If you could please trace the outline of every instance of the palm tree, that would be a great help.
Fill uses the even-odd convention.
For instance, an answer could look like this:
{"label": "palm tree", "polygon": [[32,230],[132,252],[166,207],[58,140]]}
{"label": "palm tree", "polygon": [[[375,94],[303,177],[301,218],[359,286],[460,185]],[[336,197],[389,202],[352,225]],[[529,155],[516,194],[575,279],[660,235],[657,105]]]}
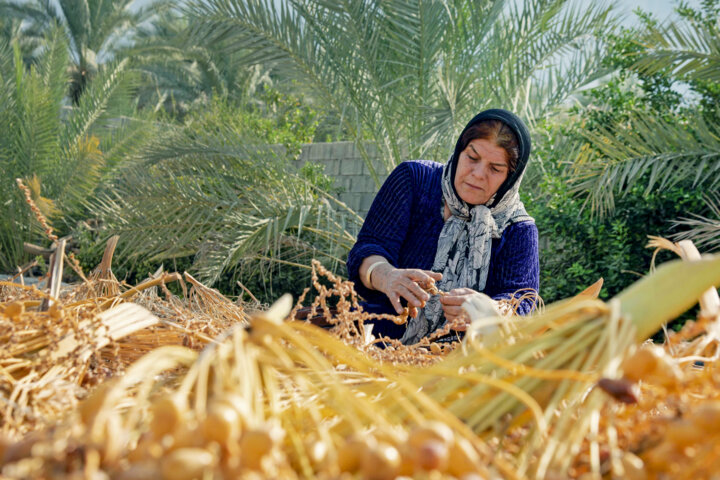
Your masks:
{"label": "palm tree", "polygon": [[[682,182],[690,182],[693,188],[702,188],[708,191],[707,209],[717,214],[717,194],[720,183],[720,112],[715,101],[707,105],[692,105],[683,112],[686,118],[680,122],[671,112],[661,115],[650,115],[645,111],[632,113],[624,124],[606,126],[595,132],[586,132],[585,136],[592,148],[580,155],[575,176],[576,190],[586,194],[592,206],[601,213],[612,210],[616,194],[628,191],[637,185],[644,185],[646,192],[659,191]],[[691,17],[682,22],[672,23],[666,26],[650,26],[646,35],[639,43],[647,48],[639,53],[632,69],[641,74],[663,73],[673,79],[692,85],[703,84],[715,89],[720,85],[720,26],[713,20],[705,22]],[[691,217],[675,223],[692,229],[677,235],[696,239],[708,245],[718,246],[718,242],[708,240],[720,236],[718,221],[692,213]]]}
{"label": "palm tree", "polygon": [[139,92],[139,105],[155,108],[161,107],[180,116],[199,105],[204,106],[212,96],[216,96],[233,101],[239,105],[250,103],[258,98],[256,94],[261,85],[272,83],[268,67],[259,65],[249,67],[235,60],[236,55],[227,52],[221,41],[198,42],[197,38],[191,34],[192,29],[187,18],[172,11],[159,16],[153,24],[153,28],[139,32],[133,45],[122,50],[120,55],[133,59],[132,67],[141,72],[145,80]]}
{"label": "palm tree", "polygon": [[19,47],[23,58],[27,61],[31,60],[39,52],[41,45],[41,40],[33,37],[29,37],[23,34],[22,29],[22,20],[15,18],[2,16],[0,19],[0,37],[5,43],[9,44],[13,42],[17,43]]}
{"label": "palm tree", "polygon": [[257,270],[264,262],[279,262],[298,266],[309,265],[309,258],[316,257],[337,268],[352,245],[361,220],[354,212],[292,171],[285,160],[286,154],[275,147],[259,144],[247,133],[228,128],[213,129],[198,125],[182,127],[165,125],[162,133],[140,155],[137,162],[125,165],[103,192],[90,201],[91,210],[102,222],[101,240],[112,235],[120,234],[119,257],[131,262],[146,260],[157,261],[194,256],[192,271],[211,285],[224,273],[233,272],[235,278],[241,269]]}
{"label": "palm tree", "polygon": [[18,42],[10,44],[0,38],[0,161],[3,173],[0,179],[0,202],[3,206],[0,215],[0,269],[9,270],[18,265],[23,259],[23,242],[33,239],[35,235],[27,206],[23,201],[15,184],[15,178],[22,178],[33,187],[35,199],[55,226],[66,232],[83,213],[85,200],[125,157],[131,154],[152,131],[144,122],[130,121],[126,118],[133,110],[132,104],[133,80],[126,70],[126,62],[111,63],[101,72],[76,105],[67,98],[69,54],[63,32],[56,28],[48,33],[43,51],[28,69],[25,65]]}
{"label": "palm tree", "polygon": [[132,43],[139,30],[151,27],[152,20],[160,13],[173,7],[174,2],[167,0],[147,0],[140,6],[133,0],[115,0],[111,1],[97,0],[32,0],[24,1],[0,0],[0,14],[27,22],[22,31],[24,37],[39,39],[44,38],[50,30],[57,26],[61,27],[66,37],[72,62],[70,92],[71,99],[77,103],[89,80],[98,73],[98,64],[114,60],[118,50]]}
{"label": "palm tree", "polygon": [[[521,111],[529,120],[540,116],[597,74],[598,59],[592,56],[602,43],[597,38],[612,22],[610,9],[598,3],[581,11],[566,0],[527,2],[523,9],[505,8],[498,2],[367,0],[326,1],[292,0],[279,4],[271,0],[212,0],[193,3],[189,8],[188,28],[173,23],[159,36],[137,44],[135,51],[149,60],[164,57],[168,62],[147,61],[143,67],[173,96],[185,92],[189,101],[198,93],[181,86],[206,83],[225,96],[242,90],[248,70],[259,68],[273,73],[275,80],[308,89],[341,120],[343,129],[353,135],[369,162],[373,145],[387,160],[385,170],[408,156],[428,156],[443,160],[459,127],[478,109],[499,104]],[[281,155],[242,132],[225,129],[206,131],[166,126],[162,137],[91,203],[102,222],[105,236],[119,233],[124,256],[135,261],[195,256],[193,269],[208,282],[216,281],[222,273],[258,264],[257,260],[298,263],[296,256],[318,255],[339,266],[352,244],[361,219],[347,208],[288,170]],[[553,63],[566,54],[576,55],[564,62]]]}
{"label": "palm tree", "polygon": [[503,106],[516,110],[532,122],[566,99],[578,88],[598,76],[601,36],[615,24],[611,9],[601,2],[587,4],[565,0],[531,0],[524,2],[504,2],[468,0],[289,0],[280,4],[272,0],[196,0],[188,6],[193,33],[198,42],[222,41],[226,52],[235,54],[234,61],[243,65],[271,65],[280,77],[302,82],[341,119],[344,128],[356,141],[376,182],[379,178],[363,141],[370,140],[385,162],[381,169],[388,170],[405,158],[445,159],[457,132],[474,113],[489,106]]}

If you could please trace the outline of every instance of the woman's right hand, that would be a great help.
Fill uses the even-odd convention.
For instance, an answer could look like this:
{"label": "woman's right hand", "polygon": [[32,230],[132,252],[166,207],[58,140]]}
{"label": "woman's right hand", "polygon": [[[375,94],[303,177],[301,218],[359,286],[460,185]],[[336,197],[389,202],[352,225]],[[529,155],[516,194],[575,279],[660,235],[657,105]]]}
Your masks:
{"label": "woman's right hand", "polygon": [[403,314],[403,308],[400,301],[401,297],[407,300],[410,309],[423,307],[430,296],[426,291],[443,277],[441,273],[418,269],[398,269],[388,263],[379,266],[372,271],[371,282],[373,288],[384,293],[389,299],[398,314]]}

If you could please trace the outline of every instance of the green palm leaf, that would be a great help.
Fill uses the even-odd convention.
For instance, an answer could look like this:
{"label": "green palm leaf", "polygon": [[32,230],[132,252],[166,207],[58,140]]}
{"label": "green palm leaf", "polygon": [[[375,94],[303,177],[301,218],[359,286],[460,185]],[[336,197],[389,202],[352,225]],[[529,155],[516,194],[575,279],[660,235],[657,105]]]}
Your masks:
{"label": "green palm leaf", "polygon": [[[14,111],[10,113],[7,149],[11,170],[24,177],[29,175],[48,176],[53,169],[52,161],[58,148],[58,136],[60,125],[58,116],[64,95],[61,89],[68,84],[64,69],[57,70],[64,45],[63,39],[54,34],[45,57],[40,59],[42,67],[38,70],[36,66],[31,67],[29,74],[25,74],[25,66],[17,44],[14,50],[14,82],[8,85],[14,100]],[[56,85],[47,86],[47,80]]]}
{"label": "green palm leaf", "polygon": [[87,203],[105,224],[103,235],[121,234],[120,256],[136,262],[145,259],[158,260],[195,255],[193,270],[204,280],[212,284],[224,272],[250,265],[259,266],[257,259],[283,260],[289,252],[307,252],[337,263],[352,246],[360,220],[353,212],[321,194],[305,181],[291,173],[276,148],[255,144],[232,130],[199,134],[180,128],[169,128],[163,139],[158,139],[144,151],[138,160],[117,170],[119,175],[112,182],[112,187]]}
{"label": "green palm leaf", "polygon": [[683,23],[671,23],[664,27],[651,28],[644,42],[649,48],[638,59],[634,67],[639,71],[650,74],[665,71],[676,77],[692,80],[720,81],[720,32],[717,25],[699,22],[691,19]]}
{"label": "green palm leaf", "polygon": [[678,219],[673,222],[674,227],[683,228],[687,229],[673,235],[674,240],[690,239],[699,247],[703,247],[711,251],[720,249],[720,196],[719,194],[705,196],[705,202],[709,212],[709,216],[705,216],[696,214]]}
{"label": "green palm leaf", "polygon": [[582,133],[600,154],[580,155],[575,168],[575,191],[586,192],[593,208],[603,213],[613,210],[615,193],[629,190],[641,181],[647,192],[668,187],[689,179],[695,187],[716,189],[720,183],[720,130],[717,125],[709,124],[699,113],[686,125],[679,125],[674,121],[650,116],[644,113],[637,113],[624,125]]}

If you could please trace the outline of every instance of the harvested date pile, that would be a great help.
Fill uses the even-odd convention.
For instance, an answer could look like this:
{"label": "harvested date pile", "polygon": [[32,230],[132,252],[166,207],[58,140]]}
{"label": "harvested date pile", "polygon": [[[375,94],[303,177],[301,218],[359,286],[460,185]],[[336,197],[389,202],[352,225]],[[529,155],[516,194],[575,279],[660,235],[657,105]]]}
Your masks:
{"label": "harvested date pile", "polygon": [[[41,338],[42,330],[53,329],[52,314],[65,333],[2,357],[6,375],[3,406],[16,405],[11,412],[52,411],[60,419],[49,428],[39,428],[28,414],[2,426],[15,436],[2,441],[2,475],[7,478],[350,478],[684,478],[709,478],[717,468],[717,363],[720,306],[708,301],[708,288],[720,282],[720,258],[670,262],[606,303],[586,295],[549,305],[535,316],[476,317],[461,344],[433,352],[432,342],[381,349],[363,324],[370,318],[357,309],[357,298],[349,285],[315,265],[316,309],[330,325],[327,329],[293,319],[292,301],[285,296],[268,311],[247,315],[246,310],[185,275],[186,294],[179,298],[167,292],[159,278],[133,288],[121,287],[119,292],[62,294],[54,310],[38,311],[44,293],[5,285],[0,305],[0,318],[17,343],[28,343],[22,331],[36,329],[27,338]],[[41,389],[13,394],[28,375],[42,376],[57,366],[69,372],[63,381],[93,392],[79,404],[54,405],[47,401],[81,397],[73,389],[53,396]],[[662,348],[643,344],[649,336],[701,299],[701,315]],[[78,346],[55,362],[40,361],[43,351],[56,352],[69,334]],[[40,382],[28,380],[24,388],[39,388]],[[99,365],[107,368],[108,377],[95,373]],[[319,276],[329,279],[331,288],[324,287]]]}
{"label": "harvested date pile", "polygon": [[[704,315],[702,310],[699,320],[687,322],[680,331],[669,333],[667,343],[661,347],[648,343],[632,350],[621,366],[626,397],[624,402],[609,402],[601,412],[596,446],[599,460],[597,467],[600,471],[625,471],[623,478],[635,479],[658,478],[676,478],[699,479],[713,478],[720,470],[720,348],[720,315]],[[586,455],[572,470],[576,477],[592,468]]]}
{"label": "harvested date pile", "polygon": [[[442,468],[457,477],[473,472],[488,474],[497,470],[484,443],[459,421],[443,418],[444,410],[418,391],[416,386],[398,379],[393,367],[378,363],[322,330],[306,323],[281,321],[290,311],[290,298],[286,298],[268,312],[252,317],[250,329],[232,328],[199,354],[182,346],[159,347],[128,368],[123,375],[104,383],[58,427],[26,436],[22,441],[5,445],[3,475],[13,478],[89,475],[94,478],[258,478],[294,478],[357,472],[368,478],[394,478],[398,473]],[[408,435],[408,426],[413,425],[413,436]]]}

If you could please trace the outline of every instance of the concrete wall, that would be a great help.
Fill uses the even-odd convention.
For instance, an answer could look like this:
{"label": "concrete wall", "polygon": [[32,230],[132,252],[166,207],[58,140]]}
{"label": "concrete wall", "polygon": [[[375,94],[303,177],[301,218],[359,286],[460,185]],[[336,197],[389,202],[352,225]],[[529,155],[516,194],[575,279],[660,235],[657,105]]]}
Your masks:
{"label": "concrete wall", "polygon": [[[295,166],[299,168],[306,162],[318,163],[325,166],[324,173],[335,179],[335,185],[343,188],[343,193],[339,194],[339,199],[359,214],[364,217],[367,213],[378,189],[369,172],[368,168],[354,143],[355,142],[334,142],[332,143],[324,143],[308,144],[303,146],[301,155]],[[373,164],[376,171],[383,172],[385,167],[381,164],[375,151],[371,150],[369,154],[374,157]],[[379,175],[381,183],[387,178],[387,174]]]}

